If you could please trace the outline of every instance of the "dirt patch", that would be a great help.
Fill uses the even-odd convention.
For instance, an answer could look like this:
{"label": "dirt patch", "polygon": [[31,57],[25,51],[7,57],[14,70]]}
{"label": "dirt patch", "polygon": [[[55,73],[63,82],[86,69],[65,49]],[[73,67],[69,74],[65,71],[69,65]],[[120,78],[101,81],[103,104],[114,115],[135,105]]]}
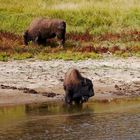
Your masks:
{"label": "dirt patch", "polygon": [[67,39],[71,40],[80,41],[85,41],[85,42],[89,41],[93,41],[94,37],[94,36],[87,31],[84,33],[76,33],[78,32],[67,33]]}
{"label": "dirt patch", "polygon": [[112,41],[121,39],[125,40],[134,41],[140,41],[140,32],[138,31],[130,31],[113,34],[114,33],[107,33],[99,35],[95,35],[97,36],[90,34],[88,31],[84,33],[79,33],[75,32],[69,33],[67,34],[67,38],[71,40],[80,41],[86,41],[84,42],[93,41]]}
{"label": "dirt patch", "polygon": [[22,43],[22,37],[19,35],[13,33],[7,32],[2,32],[1,30],[0,35],[0,40],[7,39],[8,39],[12,41],[20,41],[18,42]]}
{"label": "dirt patch", "polygon": [[14,86],[12,86],[0,85],[2,89],[6,89],[19,90],[24,92],[25,93],[38,94],[38,92],[36,90],[27,88],[21,88],[23,87],[18,88]]}
{"label": "dirt patch", "polygon": [[20,48],[23,43],[23,41],[21,40],[23,40],[21,36],[19,35],[13,34],[15,33],[5,32],[0,32],[0,51],[9,52],[10,53],[14,51],[15,51],[16,48]]}
{"label": "dirt patch", "polygon": [[112,40],[119,40],[120,39],[132,41],[140,41],[140,32],[138,31],[128,31],[126,32],[117,33],[115,34],[109,33],[101,35],[99,38],[100,41],[104,41],[109,40],[107,41]]}
{"label": "dirt patch", "polygon": [[136,96],[140,96],[140,81],[135,81],[137,82],[130,83],[126,83],[122,85],[118,86],[119,85],[115,85],[115,87],[117,91],[114,91],[113,94],[118,95],[131,96],[131,97],[134,96],[135,97]]}
{"label": "dirt patch", "polygon": [[[54,40],[49,39],[47,45],[48,48],[41,47],[34,44],[29,45],[29,47],[25,46],[23,42],[23,37],[20,35],[15,34],[7,32],[2,32],[1,30],[0,35],[0,51],[3,52],[7,52],[7,56],[9,53],[9,55],[13,53],[25,53],[27,52],[32,54],[42,52],[42,51],[48,53],[60,52],[64,51],[71,50],[74,52],[94,52],[100,54],[104,53],[108,53],[108,52],[113,54],[117,52],[122,53],[135,53],[140,51],[140,49],[139,45],[138,45],[133,42],[139,42],[140,40],[140,32],[136,31],[132,31],[119,33],[114,34],[108,33],[101,35],[96,35],[96,36],[89,33],[88,31],[84,33],[79,33],[75,32],[69,33],[66,34],[66,40],[65,49],[63,49],[58,46],[57,39],[52,39]],[[123,48],[115,42],[123,43],[132,42],[134,43],[131,46],[130,43],[124,47]],[[76,43],[79,42],[79,45]],[[111,44],[111,46],[107,45],[110,44]],[[95,44],[97,45],[92,45]]]}
{"label": "dirt patch", "polygon": [[14,86],[12,86],[0,85],[1,87],[1,89],[9,89],[22,91],[23,93],[34,94],[38,94],[49,97],[54,97],[58,95],[60,95],[52,92],[39,92],[33,89],[25,88],[22,87],[18,88]]}

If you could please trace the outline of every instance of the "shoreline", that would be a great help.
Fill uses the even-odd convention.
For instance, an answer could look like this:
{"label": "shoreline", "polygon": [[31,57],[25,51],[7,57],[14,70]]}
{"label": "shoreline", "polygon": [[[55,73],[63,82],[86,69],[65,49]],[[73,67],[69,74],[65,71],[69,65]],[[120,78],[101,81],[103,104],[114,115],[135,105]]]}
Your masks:
{"label": "shoreline", "polygon": [[[50,97],[45,97],[41,95],[33,95],[35,94],[28,95],[24,95],[24,93],[20,93],[21,94],[20,95],[16,95],[20,92],[15,92],[17,93],[12,94],[12,96],[7,95],[4,97],[0,99],[0,108],[2,107],[6,107],[22,105],[34,104],[51,103],[55,103],[53,104],[60,103],[64,103],[65,105],[64,98],[64,94],[60,96],[52,97],[48,98]],[[109,103],[115,101],[115,102],[120,101],[140,101],[140,96],[125,96],[121,95],[123,96],[109,95],[111,94],[106,95],[98,94],[100,95],[95,95],[95,96],[90,98],[88,101],[89,102],[107,103]],[[18,98],[20,97],[18,96],[22,97],[22,100]],[[1,95],[1,91],[0,93]],[[3,99],[3,103],[2,101]]]}
{"label": "shoreline", "polygon": [[97,101],[109,102],[116,99],[121,98],[133,98],[140,97],[140,75],[139,77],[140,69],[140,59],[138,58],[119,59],[113,58],[106,58],[99,60],[86,60],[74,62],[72,61],[54,60],[50,61],[28,60],[16,61],[0,62],[0,106],[9,106],[14,105],[35,103],[52,102],[57,102],[61,101],[64,102],[63,79],[66,71],[70,68],[76,68],[80,71],[83,76],[88,78],[92,80],[94,86],[95,94],[90,100]]}

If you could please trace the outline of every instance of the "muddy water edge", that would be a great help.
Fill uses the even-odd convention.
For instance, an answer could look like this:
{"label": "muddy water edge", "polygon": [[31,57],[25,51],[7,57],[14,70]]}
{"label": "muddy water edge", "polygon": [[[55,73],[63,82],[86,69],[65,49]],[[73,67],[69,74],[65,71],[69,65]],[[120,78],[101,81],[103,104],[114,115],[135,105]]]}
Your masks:
{"label": "muddy water edge", "polygon": [[35,139],[56,140],[63,140],[61,139],[70,140],[77,139],[78,136],[80,140],[90,139],[88,140],[97,139],[117,139],[121,140],[130,139],[140,139],[140,98],[138,97],[131,99],[127,98],[123,99],[117,99],[110,102],[91,101],[82,105],[83,106],[78,106],[66,107],[62,102],[52,103],[31,104],[11,106],[6,106],[0,107],[0,140],[31,140]]}

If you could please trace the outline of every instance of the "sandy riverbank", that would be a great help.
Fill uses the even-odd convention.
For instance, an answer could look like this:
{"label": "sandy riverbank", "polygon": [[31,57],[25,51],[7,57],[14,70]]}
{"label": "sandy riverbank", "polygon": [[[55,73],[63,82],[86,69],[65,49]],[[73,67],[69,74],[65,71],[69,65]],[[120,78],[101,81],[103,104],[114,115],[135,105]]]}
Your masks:
{"label": "sandy riverbank", "polygon": [[81,72],[83,76],[90,78],[93,82],[95,91],[95,96],[90,99],[93,100],[111,100],[116,98],[125,97],[136,97],[140,96],[140,58],[136,58],[131,58],[126,59],[116,58],[106,58],[98,60],[91,60],[79,61],[75,62],[71,61],[56,60],[50,61],[28,60],[16,61],[0,62],[0,106],[6,105],[10,105],[30,103],[34,103],[52,101],[59,101],[64,99],[63,80],[66,71],[70,68],[77,68]]}

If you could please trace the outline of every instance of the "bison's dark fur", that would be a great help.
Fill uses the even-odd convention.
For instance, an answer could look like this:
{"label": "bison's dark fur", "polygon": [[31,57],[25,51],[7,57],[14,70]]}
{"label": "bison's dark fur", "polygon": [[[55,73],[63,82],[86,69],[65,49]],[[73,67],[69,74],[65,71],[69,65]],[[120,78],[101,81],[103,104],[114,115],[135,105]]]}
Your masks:
{"label": "bison's dark fur", "polygon": [[87,101],[89,97],[94,96],[94,91],[92,81],[87,78],[82,77],[80,73],[77,69],[72,69],[67,72],[65,76],[64,82],[63,86],[64,84],[65,96],[65,102],[68,104],[72,104],[73,100],[76,104],[79,104]]}
{"label": "bison's dark fur", "polygon": [[33,41],[33,42],[38,44],[39,45],[46,45],[46,43],[47,39],[54,38],[56,35],[57,37],[57,38],[61,40],[61,44],[64,45],[65,41],[66,24],[65,21],[58,19],[50,19],[42,18],[38,18],[34,20],[33,20],[28,28],[25,32],[23,38],[24,36],[24,44],[27,45],[28,45],[28,42]]}

